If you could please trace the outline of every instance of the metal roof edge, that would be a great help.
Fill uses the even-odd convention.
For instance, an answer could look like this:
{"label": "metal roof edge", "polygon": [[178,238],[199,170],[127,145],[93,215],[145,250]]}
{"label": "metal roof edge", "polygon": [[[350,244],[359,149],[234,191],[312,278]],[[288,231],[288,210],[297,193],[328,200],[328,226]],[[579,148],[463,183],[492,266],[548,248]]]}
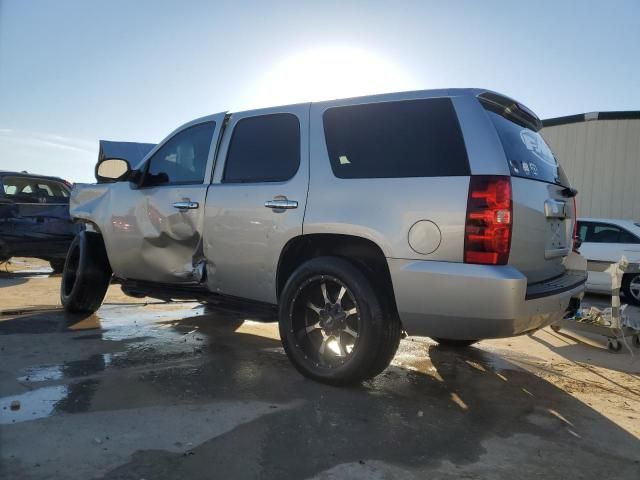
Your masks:
{"label": "metal roof edge", "polygon": [[596,112],[592,112],[552,118],[542,120],[543,127],[555,126],[597,120],[640,120],[640,110],[633,110],[631,111],[618,111]]}

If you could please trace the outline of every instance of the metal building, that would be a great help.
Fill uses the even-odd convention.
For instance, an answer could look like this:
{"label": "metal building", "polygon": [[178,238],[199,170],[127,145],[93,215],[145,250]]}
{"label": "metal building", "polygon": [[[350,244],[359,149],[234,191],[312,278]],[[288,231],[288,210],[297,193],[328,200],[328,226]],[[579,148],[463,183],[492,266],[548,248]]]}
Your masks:
{"label": "metal building", "polygon": [[543,121],[544,126],[541,132],[567,174],[573,187],[578,189],[578,215],[582,217],[596,217],[640,220],[640,111],[624,111],[620,112],[595,112],[548,119]]}

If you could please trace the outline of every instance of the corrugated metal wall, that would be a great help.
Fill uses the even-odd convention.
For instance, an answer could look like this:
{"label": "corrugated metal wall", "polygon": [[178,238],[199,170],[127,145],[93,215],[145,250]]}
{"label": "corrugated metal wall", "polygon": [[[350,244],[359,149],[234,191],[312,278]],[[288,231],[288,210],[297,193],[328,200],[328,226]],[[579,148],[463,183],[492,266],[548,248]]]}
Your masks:
{"label": "corrugated metal wall", "polygon": [[596,217],[640,220],[640,120],[594,120],[563,125],[544,127],[541,132],[566,172],[573,186],[579,190],[578,201],[578,215],[585,217]]}

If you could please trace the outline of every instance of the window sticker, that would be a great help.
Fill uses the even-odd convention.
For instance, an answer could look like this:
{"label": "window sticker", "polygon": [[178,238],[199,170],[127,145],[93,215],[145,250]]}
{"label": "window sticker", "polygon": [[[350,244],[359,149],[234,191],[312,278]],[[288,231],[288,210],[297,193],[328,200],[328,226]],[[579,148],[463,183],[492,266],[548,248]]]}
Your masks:
{"label": "window sticker", "polygon": [[527,129],[520,130],[521,139],[526,148],[534,154],[538,158],[545,163],[555,168],[557,167],[553,154],[540,135]]}

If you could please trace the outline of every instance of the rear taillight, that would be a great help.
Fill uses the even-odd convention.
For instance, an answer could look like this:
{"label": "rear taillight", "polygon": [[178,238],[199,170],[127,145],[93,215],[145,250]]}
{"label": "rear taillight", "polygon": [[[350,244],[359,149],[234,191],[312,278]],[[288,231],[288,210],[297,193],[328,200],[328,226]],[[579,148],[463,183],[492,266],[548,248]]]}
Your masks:
{"label": "rear taillight", "polygon": [[464,263],[499,265],[506,264],[509,256],[511,239],[513,209],[510,176],[486,176],[480,175],[471,177],[470,181],[465,228]]}

